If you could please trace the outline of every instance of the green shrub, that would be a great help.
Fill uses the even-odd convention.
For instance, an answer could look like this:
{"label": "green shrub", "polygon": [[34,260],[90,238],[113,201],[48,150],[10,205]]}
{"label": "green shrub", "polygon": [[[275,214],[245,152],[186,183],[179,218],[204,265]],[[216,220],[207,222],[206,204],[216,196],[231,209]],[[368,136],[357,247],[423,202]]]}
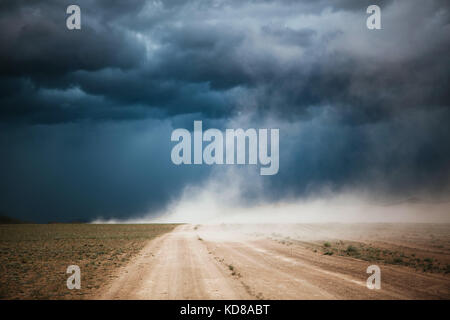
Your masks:
{"label": "green shrub", "polygon": [[355,247],[351,245],[349,245],[346,250],[347,254],[351,255],[355,255],[359,253],[359,250]]}

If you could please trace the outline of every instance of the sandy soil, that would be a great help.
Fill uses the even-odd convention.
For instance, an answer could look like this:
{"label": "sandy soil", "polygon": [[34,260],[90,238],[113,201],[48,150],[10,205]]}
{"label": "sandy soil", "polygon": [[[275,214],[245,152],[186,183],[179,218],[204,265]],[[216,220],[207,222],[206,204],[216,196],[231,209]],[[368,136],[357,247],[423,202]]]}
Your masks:
{"label": "sandy soil", "polygon": [[[153,239],[165,233],[173,230],[177,225],[163,224],[150,224],[130,225],[108,224],[104,225],[92,224],[0,224],[0,300],[5,299],[84,299],[91,296],[122,267],[126,266],[131,259],[140,254],[142,249]],[[69,276],[66,272],[69,265],[78,265],[81,270],[81,290],[68,290],[66,282]]]}
{"label": "sandy soil", "polygon": [[119,270],[115,279],[101,288],[98,295],[92,297],[99,299],[450,299],[450,275],[443,273],[429,273],[417,271],[409,266],[381,264],[381,290],[370,290],[366,287],[367,267],[375,263],[354,258],[335,255],[330,256],[315,252],[302,241],[292,241],[287,245],[263,235],[255,236],[241,230],[235,230],[231,227],[182,225],[150,242],[143,249],[127,266]]}

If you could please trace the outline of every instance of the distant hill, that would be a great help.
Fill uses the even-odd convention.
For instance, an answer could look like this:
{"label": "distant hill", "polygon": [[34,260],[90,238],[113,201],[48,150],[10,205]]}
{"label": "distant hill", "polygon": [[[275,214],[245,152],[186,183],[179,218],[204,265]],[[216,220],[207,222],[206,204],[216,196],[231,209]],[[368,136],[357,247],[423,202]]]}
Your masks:
{"label": "distant hill", "polygon": [[48,221],[47,224],[85,224],[89,223],[89,221],[84,219],[73,219],[75,220],[63,221]]}
{"label": "distant hill", "polygon": [[22,221],[22,220],[10,217],[9,217],[5,215],[0,214],[0,224],[22,224],[27,223],[29,222]]}
{"label": "distant hill", "polygon": [[[40,223],[38,222],[34,222],[26,221],[11,217],[4,214],[0,212],[0,224],[31,224]],[[48,224],[84,224],[89,223],[89,221],[84,219],[73,219],[75,220],[63,221],[51,221],[45,222]]]}

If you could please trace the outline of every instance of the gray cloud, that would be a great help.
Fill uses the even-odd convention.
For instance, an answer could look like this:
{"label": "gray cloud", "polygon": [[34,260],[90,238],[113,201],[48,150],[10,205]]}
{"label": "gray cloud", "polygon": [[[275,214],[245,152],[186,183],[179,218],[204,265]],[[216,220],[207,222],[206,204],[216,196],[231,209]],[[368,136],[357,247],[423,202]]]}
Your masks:
{"label": "gray cloud", "polygon": [[[449,123],[450,18],[449,5],[444,1],[376,1],[382,8],[382,30],[370,31],[365,26],[366,8],[372,1],[343,0],[339,1],[219,1],[77,1],[82,10],[82,31],[70,31],[65,28],[65,10],[70,1],[1,1],[0,3],[0,148],[5,151],[0,164],[1,210],[33,220],[38,211],[42,220],[59,218],[123,217],[161,211],[186,185],[202,183],[209,175],[211,168],[174,167],[170,161],[170,129],[178,127],[191,127],[194,119],[204,120],[205,125],[223,128],[233,122],[245,127],[279,127],[281,135],[280,174],[257,182],[264,186],[256,192],[249,187],[242,190],[242,201],[275,201],[287,197],[301,197],[328,188],[339,191],[348,188],[366,188],[381,196],[403,196],[418,193],[446,197],[449,189]],[[262,177],[248,179],[249,185]]]}
{"label": "gray cloud", "polygon": [[11,212],[25,219],[41,222],[54,221],[91,220],[95,217],[116,218],[126,218],[133,215],[151,212],[159,213],[169,201],[179,196],[186,183],[200,182],[207,177],[208,171],[206,167],[198,167],[185,170],[172,164],[170,160],[170,145],[166,142],[172,128],[169,122],[158,120],[143,120],[128,122],[79,123],[22,127],[1,127],[0,144],[2,150],[8,150],[2,156],[0,191],[2,195],[1,208],[2,212]]}

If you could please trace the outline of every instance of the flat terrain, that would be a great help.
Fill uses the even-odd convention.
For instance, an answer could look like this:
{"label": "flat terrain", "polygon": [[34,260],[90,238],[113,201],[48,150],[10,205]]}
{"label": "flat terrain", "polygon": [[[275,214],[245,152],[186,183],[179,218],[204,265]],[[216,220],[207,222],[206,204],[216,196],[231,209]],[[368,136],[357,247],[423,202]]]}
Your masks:
{"label": "flat terrain", "polygon": [[[88,297],[96,290],[110,281],[115,270],[127,264],[132,257],[140,253],[142,249],[150,240],[173,229],[176,225],[100,225],[78,224],[55,224],[43,225],[27,224],[13,225],[0,225],[0,299],[82,299]],[[68,265],[78,265],[81,270],[81,290],[67,290],[66,281],[70,275],[65,273]]]}
{"label": "flat terrain", "polygon": [[[247,225],[111,225],[55,224],[51,225],[0,225],[0,298],[5,299],[450,299],[450,224],[331,224]],[[81,290],[67,290],[66,267],[73,264],[81,266]],[[367,266],[377,264],[381,269],[381,290],[370,290],[366,288]]]}
{"label": "flat terrain", "polygon": [[[316,225],[269,225],[253,226],[243,225],[203,226],[183,225],[151,242],[125,267],[117,270],[117,278],[101,288],[93,298],[106,299],[450,299],[450,225],[406,224]],[[366,268],[374,263],[381,268],[381,290],[369,290],[366,286]]]}

